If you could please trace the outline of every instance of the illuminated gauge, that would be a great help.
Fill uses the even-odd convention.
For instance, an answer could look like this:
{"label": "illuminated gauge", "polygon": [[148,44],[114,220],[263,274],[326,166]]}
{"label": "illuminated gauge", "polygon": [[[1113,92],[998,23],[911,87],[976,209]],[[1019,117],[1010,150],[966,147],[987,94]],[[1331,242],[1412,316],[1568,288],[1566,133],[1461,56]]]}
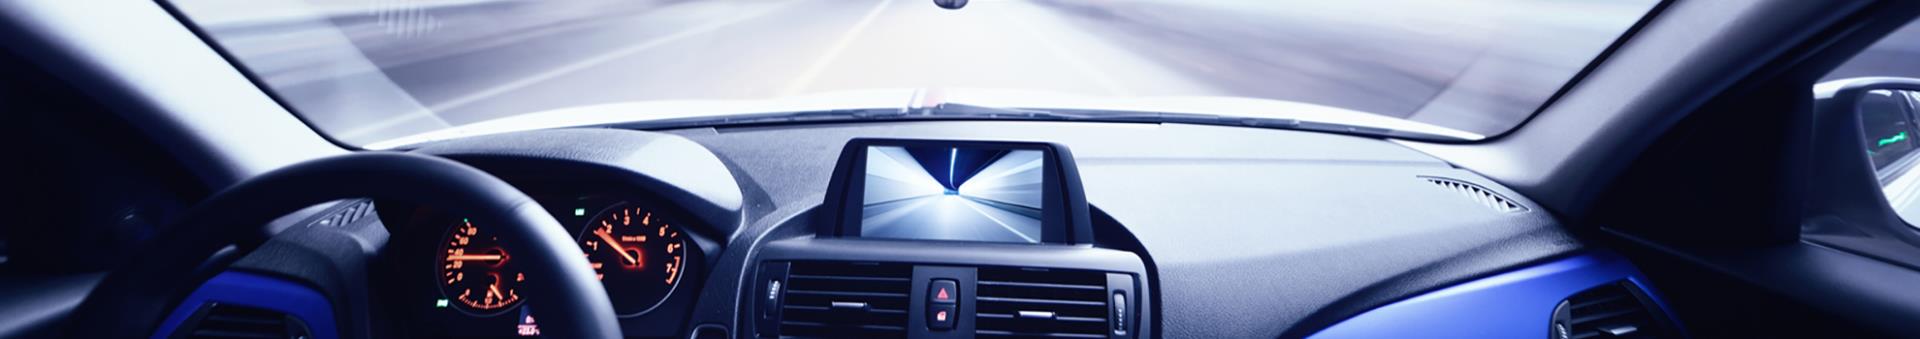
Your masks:
{"label": "illuminated gauge", "polygon": [[517,295],[517,289],[526,279],[523,273],[511,264],[510,255],[501,246],[499,237],[464,219],[452,225],[444,239],[437,260],[442,292],[450,299],[456,300],[461,309],[478,314],[494,314],[516,305],[523,299]]}
{"label": "illuminated gauge", "polygon": [[645,313],[662,303],[677,285],[684,274],[685,257],[687,243],[680,229],[662,216],[638,206],[622,203],[608,208],[597,215],[577,237],[582,248],[604,286],[618,313],[624,317]]}

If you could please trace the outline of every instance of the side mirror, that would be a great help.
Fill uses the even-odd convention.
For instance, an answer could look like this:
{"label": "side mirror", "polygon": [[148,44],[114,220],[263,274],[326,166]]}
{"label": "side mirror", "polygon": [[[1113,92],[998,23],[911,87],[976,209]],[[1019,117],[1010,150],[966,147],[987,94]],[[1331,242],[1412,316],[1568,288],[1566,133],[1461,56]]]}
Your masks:
{"label": "side mirror", "polygon": [[968,0],[932,0],[936,5],[942,8],[952,10],[956,10],[961,8],[965,6],[968,2]]}
{"label": "side mirror", "polygon": [[1920,225],[1920,188],[1920,79],[1877,77],[1835,80],[1815,85],[1814,127],[1813,199],[1809,202],[1815,213],[1844,214],[1872,211],[1888,211],[1877,209],[1882,205],[1911,225]]}

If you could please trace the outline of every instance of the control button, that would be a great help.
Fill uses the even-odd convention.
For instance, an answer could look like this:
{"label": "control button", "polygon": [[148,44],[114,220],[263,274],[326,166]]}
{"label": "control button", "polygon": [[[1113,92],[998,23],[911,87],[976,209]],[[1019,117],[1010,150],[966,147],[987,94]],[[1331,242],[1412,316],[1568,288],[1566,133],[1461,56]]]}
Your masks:
{"label": "control button", "polygon": [[957,284],[956,281],[948,279],[936,279],[931,281],[929,287],[928,298],[932,303],[943,304],[955,304],[958,296]]}
{"label": "control button", "polygon": [[928,312],[928,328],[931,330],[941,331],[953,329],[956,315],[956,305],[929,305]]}
{"label": "control button", "polygon": [[1112,296],[1113,327],[1112,330],[1114,335],[1125,336],[1128,322],[1127,315],[1127,299],[1124,291],[1115,291]]}
{"label": "control button", "polygon": [[755,290],[750,300],[755,300],[754,305],[760,310],[756,312],[758,316],[753,327],[740,330],[751,333],[755,336],[772,336],[777,335],[783,312],[784,294],[789,287],[786,281],[789,274],[789,262],[768,262],[761,265],[757,276]]}
{"label": "control button", "polygon": [[781,280],[770,280],[766,283],[767,289],[761,303],[761,308],[765,316],[770,316],[775,315],[775,311],[779,309],[780,305],[779,298],[781,294],[782,284]]}

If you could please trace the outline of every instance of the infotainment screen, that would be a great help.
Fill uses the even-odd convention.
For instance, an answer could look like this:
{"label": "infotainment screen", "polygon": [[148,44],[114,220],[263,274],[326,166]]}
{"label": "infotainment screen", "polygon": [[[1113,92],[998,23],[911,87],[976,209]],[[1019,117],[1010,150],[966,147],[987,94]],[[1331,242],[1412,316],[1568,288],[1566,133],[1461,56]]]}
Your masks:
{"label": "infotainment screen", "polygon": [[1044,188],[1049,184],[1044,172],[1047,156],[1042,150],[997,147],[923,146],[890,146],[874,145],[866,148],[864,190],[860,208],[860,237],[879,238],[1038,243],[1044,239],[1043,212]]}
{"label": "infotainment screen", "polygon": [[1048,142],[853,138],[842,148],[823,205],[815,215],[819,237],[927,241],[980,242],[1034,244],[1092,244],[1091,216],[1071,153],[1064,145]]}

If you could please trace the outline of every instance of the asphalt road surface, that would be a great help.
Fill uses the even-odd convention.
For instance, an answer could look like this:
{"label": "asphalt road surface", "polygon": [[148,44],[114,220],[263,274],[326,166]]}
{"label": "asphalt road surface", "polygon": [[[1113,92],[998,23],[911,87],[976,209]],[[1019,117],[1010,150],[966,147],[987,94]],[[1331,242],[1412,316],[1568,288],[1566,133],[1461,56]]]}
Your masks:
{"label": "asphalt road surface", "polygon": [[1015,210],[995,206],[1007,206],[958,195],[932,195],[863,206],[862,236],[882,238],[1007,242],[1033,243],[1042,240],[1042,225],[1038,217],[1019,213]]}
{"label": "asphalt road surface", "polygon": [[[1497,132],[1520,120],[1649,8],[1653,0],[1594,1],[1508,0],[1458,1],[1384,0],[1346,1],[1133,0],[976,0],[962,10],[942,10],[925,0],[572,1],[445,0],[177,0],[228,49],[312,121],[339,137],[342,133],[388,136],[384,128],[426,120],[450,126],[554,108],[637,100],[765,98],[871,88],[1000,88],[1118,96],[1243,96],[1306,102],[1431,122],[1473,132]],[[293,1],[314,7],[326,25],[290,26],[243,7]],[[413,114],[367,102],[391,96],[384,92],[398,92],[427,110]],[[342,53],[326,42],[329,34],[342,36],[358,53]],[[380,76],[398,86],[374,86],[347,80],[376,82]],[[365,60],[343,65],[341,59],[356,54]]]}

